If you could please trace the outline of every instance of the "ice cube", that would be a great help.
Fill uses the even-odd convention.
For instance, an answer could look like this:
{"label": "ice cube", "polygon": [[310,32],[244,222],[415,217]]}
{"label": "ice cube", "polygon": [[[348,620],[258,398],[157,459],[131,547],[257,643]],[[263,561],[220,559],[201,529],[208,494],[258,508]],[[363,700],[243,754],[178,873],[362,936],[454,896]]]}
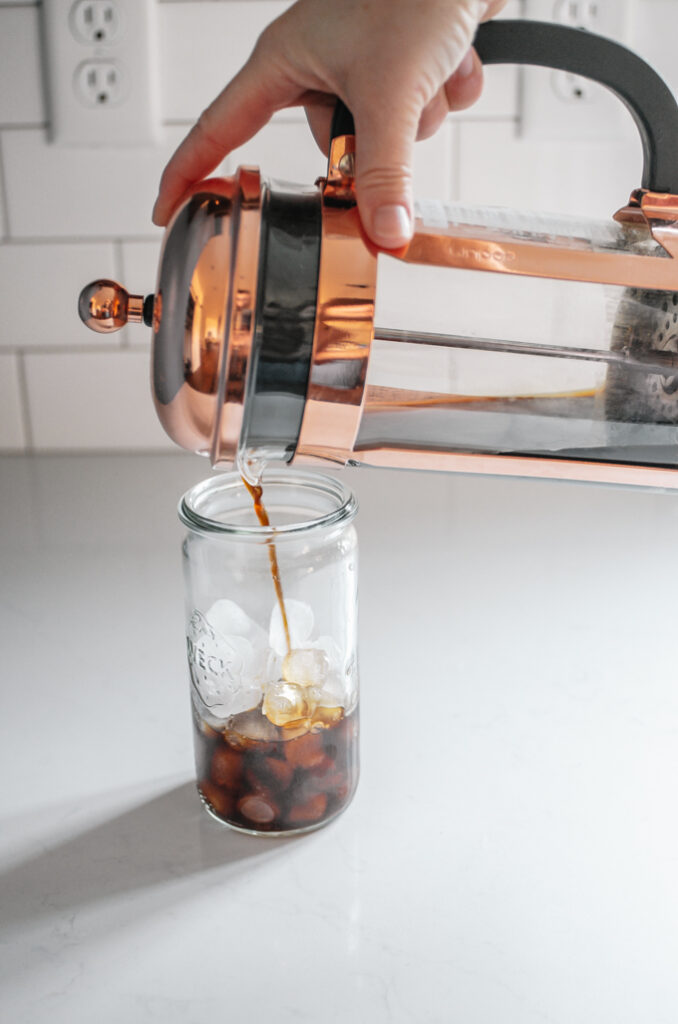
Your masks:
{"label": "ice cube", "polygon": [[278,730],[262,713],[258,707],[236,715],[230,719],[224,731],[224,737],[229,746],[237,750],[257,748],[259,752],[272,749],[279,738]]}
{"label": "ice cube", "polygon": [[269,721],[278,726],[285,726],[291,723],[307,718],[313,711],[315,705],[311,698],[307,689],[294,683],[281,681],[268,685],[265,691],[262,708],[263,713]]}
{"label": "ice cube", "polygon": [[304,687],[311,686],[322,687],[328,673],[329,663],[326,653],[321,650],[310,648],[298,648],[290,651],[285,657],[282,663],[282,675],[284,680],[289,683],[293,683]]}
{"label": "ice cube", "polygon": [[339,673],[331,672],[326,677],[321,686],[311,688],[311,695],[316,705],[327,708],[341,707],[345,707],[347,702],[347,697],[346,688]]}
{"label": "ice cube", "polygon": [[213,603],[204,616],[214,629],[225,636],[233,635],[243,637],[249,640],[255,648],[268,644],[265,630],[254,621],[237,603],[229,599],[223,598]]}
{"label": "ice cube", "polygon": [[268,646],[267,651],[266,664],[264,670],[264,683],[270,683],[280,680],[282,673],[282,664],[283,658]]}
{"label": "ice cube", "polygon": [[267,634],[237,603],[229,599],[219,599],[210,607],[205,617],[216,633],[227,642],[234,641],[237,647],[238,642],[236,638],[240,637],[248,640],[251,646],[251,653],[248,657],[243,670],[251,677],[252,682],[262,686],[265,681],[274,678],[279,678],[279,667],[270,663],[270,651]]}
{"label": "ice cube", "polygon": [[332,671],[340,672],[342,668],[343,658],[342,652],[339,646],[331,636],[323,635],[312,641],[307,644],[308,647],[322,651],[326,655],[328,663],[328,669]]}
{"label": "ice cube", "polygon": [[263,676],[261,655],[247,638],[235,635],[226,636],[216,631],[205,617],[196,609],[190,620],[187,638],[187,651],[191,678],[202,702],[214,718],[221,719],[256,706],[262,695]]}
{"label": "ice cube", "polygon": [[[304,602],[291,598],[283,600],[290,634],[290,647],[295,648],[302,647],[311,635],[314,623],[314,616],[311,607]],[[269,629],[269,642],[271,647],[278,654],[283,656],[287,654],[288,648],[280,607],[276,601],[272,611]]]}

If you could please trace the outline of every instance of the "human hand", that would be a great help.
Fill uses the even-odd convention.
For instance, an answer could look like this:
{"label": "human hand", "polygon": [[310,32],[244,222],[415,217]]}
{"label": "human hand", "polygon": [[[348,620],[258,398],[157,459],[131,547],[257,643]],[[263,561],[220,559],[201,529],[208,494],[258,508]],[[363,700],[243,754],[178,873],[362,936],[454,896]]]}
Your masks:
{"label": "human hand", "polygon": [[299,0],[263,31],[249,60],[206,110],[165,167],[153,215],[154,223],[164,226],[188,187],[210,173],[226,154],[245,143],[263,127],[277,110],[303,104],[316,141],[327,154],[331,120],[337,96],[342,99],[353,115],[356,131],[356,188],[359,213],[367,235],[379,248],[394,249],[408,243],[413,231],[412,165],[414,141],[433,135],[449,111],[463,109],[475,102],[482,90],[482,65],[471,45],[478,23],[494,16],[505,6],[506,0],[334,0]]}

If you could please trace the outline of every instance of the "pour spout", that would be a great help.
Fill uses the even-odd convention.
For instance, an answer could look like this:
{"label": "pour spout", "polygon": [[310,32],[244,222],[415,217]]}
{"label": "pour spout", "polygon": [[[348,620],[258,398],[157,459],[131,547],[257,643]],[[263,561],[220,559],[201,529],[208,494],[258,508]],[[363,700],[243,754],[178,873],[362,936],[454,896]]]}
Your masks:
{"label": "pour spout", "polygon": [[148,326],[152,326],[153,320],[154,298],[152,294],[144,299],[143,295],[130,295],[123,286],[114,281],[106,279],[99,279],[87,285],[79,294],[78,311],[81,319],[86,326],[98,333],[111,333],[120,329],[128,323],[144,323]]}

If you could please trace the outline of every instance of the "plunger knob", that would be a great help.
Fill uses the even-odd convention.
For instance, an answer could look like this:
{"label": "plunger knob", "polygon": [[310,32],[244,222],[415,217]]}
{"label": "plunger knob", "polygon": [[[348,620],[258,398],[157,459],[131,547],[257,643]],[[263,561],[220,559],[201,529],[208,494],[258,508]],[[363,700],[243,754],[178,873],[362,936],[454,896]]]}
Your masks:
{"label": "plunger knob", "polygon": [[[91,329],[99,333],[110,333],[118,330],[128,323],[150,323],[152,318],[153,296],[148,296],[146,300],[141,295],[130,295],[124,287],[114,281],[106,279],[99,279],[86,286],[80,293],[78,309],[81,320]],[[148,319],[144,316],[147,309],[149,314]]]}

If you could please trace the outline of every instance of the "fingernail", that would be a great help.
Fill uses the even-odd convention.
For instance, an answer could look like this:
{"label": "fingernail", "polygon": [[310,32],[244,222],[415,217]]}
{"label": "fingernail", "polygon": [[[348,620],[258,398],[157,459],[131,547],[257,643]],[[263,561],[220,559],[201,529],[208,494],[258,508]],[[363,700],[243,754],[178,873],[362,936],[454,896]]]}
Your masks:
{"label": "fingernail", "polygon": [[373,229],[378,241],[386,245],[393,246],[407,242],[410,238],[412,233],[412,226],[409,211],[401,204],[388,204],[380,207],[376,210],[373,220]]}
{"label": "fingernail", "polygon": [[474,56],[471,48],[469,50],[462,60],[457,69],[456,74],[458,78],[464,79],[470,77],[474,70],[475,66]]}

